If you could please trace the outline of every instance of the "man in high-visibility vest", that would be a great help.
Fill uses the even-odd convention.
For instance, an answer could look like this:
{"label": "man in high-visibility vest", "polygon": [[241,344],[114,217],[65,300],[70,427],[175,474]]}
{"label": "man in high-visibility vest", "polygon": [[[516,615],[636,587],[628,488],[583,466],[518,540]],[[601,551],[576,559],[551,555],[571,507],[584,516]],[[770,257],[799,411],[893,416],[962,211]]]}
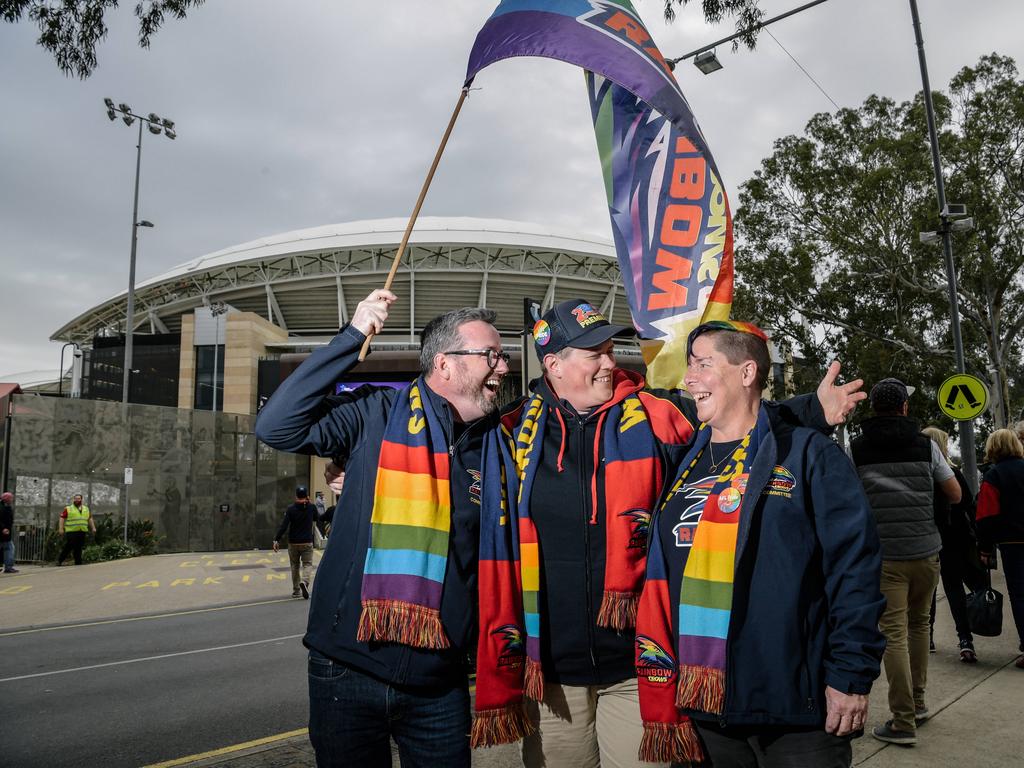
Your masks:
{"label": "man in high-visibility vest", "polygon": [[82,494],[76,494],[73,498],[73,502],[64,508],[59,519],[59,533],[65,537],[65,543],[58,560],[58,566],[62,565],[69,553],[73,552],[76,565],[82,565],[82,551],[88,530],[96,534],[96,526],[88,506],[84,505]]}

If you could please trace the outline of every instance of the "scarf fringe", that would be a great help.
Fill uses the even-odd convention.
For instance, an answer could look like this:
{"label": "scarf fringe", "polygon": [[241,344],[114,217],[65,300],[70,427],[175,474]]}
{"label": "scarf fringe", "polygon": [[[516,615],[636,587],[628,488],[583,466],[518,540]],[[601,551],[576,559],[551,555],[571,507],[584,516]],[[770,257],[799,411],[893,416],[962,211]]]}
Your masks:
{"label": "scarf fringe", "polygon": [[359,642],[392,642],[418,648],[443,649],[450,647],[437,609],[395,600],[375,600],[363,600],[357,635]]}
{"label": "scarf fringe", "polygon": [[526,714],[523,700],[518,700],[501,708],[481,711],[477,712],[472,725],[470,737],[472,748],[487,747],[513,743],[534,732],[535,727]]}
{"label": "scarf fringe", "polygon": [[680,679],[677,695],[676,706],[681,709],[693,709],[712,714],[720,714],[724,705],[724,683],[725,675],[723,670],[704,666],[686,665],[679,668]]}
{"label": "scarf fringe", "polygon": [[634,628],[636,624],[636,620],[640,597],[639,593],[604,591],[597,619],[597,625],[621,631]]}
{"label": "scarf fringe", "polygon": [[644,722],[639,754],[639,758],[642,762],[659,763],[681,763],[686,764],[701,763],[704,759],[703,751],[695,728],[690,720],[677,723]]}
{"label": "scarf fringe", "polygon": [[542,702],[544,698],[544,692],[545,686],[543,672],[541,663],[531,658],[527,658],[524,677],[524,694],[531,699],[537,702]]}

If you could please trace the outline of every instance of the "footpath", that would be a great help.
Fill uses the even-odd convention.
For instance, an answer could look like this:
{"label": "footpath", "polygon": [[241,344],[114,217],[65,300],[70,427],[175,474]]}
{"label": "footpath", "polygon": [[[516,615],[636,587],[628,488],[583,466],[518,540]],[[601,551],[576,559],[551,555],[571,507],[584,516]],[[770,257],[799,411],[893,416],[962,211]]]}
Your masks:
{"label": "footpath", "polygon": [[[0,576],[0,633],[21,629],[192,610],[214,610],[225,605],[291,599],[290,570],[286,554],[265,551],[162,555],[76,567],[19,566],[20,574]],[[854,741],[854,765],[869,768],[998,768],[1024,765],[1024,670],[1015,669],[1017,638],[1008,603],[1004,605],[1004,633],[998,638],[975,637],[979,663],[970,665],[960,663],[952,619],[940,591],[935,631],[936,653],[930,656],[927,701],[933,717],[919,729],[915,748],[884,744],[867,735]],[[159,768],[309,768],[316,765],[305,728],[159,764]],[[481,768],[513,768],[521,764],[517,745],[475,751],[472,764]],[[888,718],[884,672],[873,688],[867,731]],[[992,584],[1005,595],[1002,573],[995,572]]]}
{"label": "footpath", "polygon": [[[290,567],[286,551],[255,550],[243,552],[195,553],[147,556],[78,566],[57,566],[18,565],[20,573],[0,576],[0,631],[181,611],[280,598],[291,599]],[[314,567],[322,554],[314,551]]]}

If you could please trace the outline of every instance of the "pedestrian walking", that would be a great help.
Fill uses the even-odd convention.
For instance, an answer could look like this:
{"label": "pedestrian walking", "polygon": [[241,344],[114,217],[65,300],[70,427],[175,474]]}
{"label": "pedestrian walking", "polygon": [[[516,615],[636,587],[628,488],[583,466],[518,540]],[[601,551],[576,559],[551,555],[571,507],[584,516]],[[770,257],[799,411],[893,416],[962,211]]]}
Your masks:
{"label": "pedestrian walking", "polygon": [[316,511],[316,526],[321,536],[325,536],[326,534],[324,527],[324,520],[326,513],[326,507],[323,494],[321,491],[315,491],[314,504]]}
{"label": "pedestrian walking", "polygon": [[71,503],[63,509],[58,523],[59,533],[64,537],[65,542],[58,559],[58,566],[62,565],[68,554],[73,553],[75,565],[82,565],[82,552],[88,532],[96,533],[96,525],[88,506],[83,503],[83,498],[81,494],[75,494]]}
{"label": "pedestrian walking", "polygon": [[288,539],[288,551],[293,586],[292,597],[302,597],[308,600],[310,596],[310,584],[312,572],[314,535],[313,530],[316,520],[316,507],[309,501],[307,487],[297,486],[295,501],[286,510],[273,542],[273,552],[279,551],[279,544],[283,536],[287,533]]}
{"label": "pedestrian walking", "polygon": [[[953,617],[958,639],[958,652],[963,663],[976,663],[977,657],[967,613],[965,583],[969,592],[983,588],[989,581],[978,563],[974,501],[961,470],[948,461],[948,433],[935,427],[927,427],[923,431],[936,445],[954,473],[961,490],[961,501],[952,505],[942,492],[935,493],[933,507],[942,545],[940,553],[940,577],[948,607]],[[931,615],[930,650],[934,650],[934,622],[936,610],[936,598],[933,592]]]}
{"label": "pedestrian walking", "polygon": [[0,495],[0,548],[3,554],[3,573],[18,573],[15,567],[14,523],[13,494],[8,491]]}
{"label": "pedestrian walking", "polygon": [[887,603],[879,625],[887,640],[883,662],[889,686],[888,699],[892,719],[872,730],[872,735],[881,741],[909,746],[917,743],[916,727],[930,717],[925,698],[929,652],[930,603],[939,578],[939,555],[942,545],[932,506],[936,487],[953,503],[960,502],[961,490],[953,472],[934,442],[921,433],[918,422],[908,416],[910,388],[896,378],[885,379],[875,384],[869,397],[875,416],[861,423],[862,434],[851,442],[851,453],[875,519],[882,550],[881,589]]}
{"label": "pedestrian walking", "polygon": [[[985,460],[992,465],[984,476],[978,498],[977,517],[979,548],[984,563],[994,568],[996,545],[1001,555],[1008,596],[1019,642],[1018,650],[1024,651],[1024,446],[1011,430],[1001,429],[993,432],[986,441]],[[1017,669],[1024,669],[1024,654],[1014,662]]]}

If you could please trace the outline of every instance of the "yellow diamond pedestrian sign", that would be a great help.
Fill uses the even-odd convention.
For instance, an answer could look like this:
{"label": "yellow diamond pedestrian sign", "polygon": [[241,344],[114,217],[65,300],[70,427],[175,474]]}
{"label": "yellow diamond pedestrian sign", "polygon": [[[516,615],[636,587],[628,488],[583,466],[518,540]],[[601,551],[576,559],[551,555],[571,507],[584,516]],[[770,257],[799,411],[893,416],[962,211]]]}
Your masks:
{"label": "yellow diamond pedestrian sign", "polygon": [[948,378],[940,385],[937,395],[938,405],[943,412],[955,420],[962,421],[974,419],[987,409],[989,402],[989,394],[987,386],[981,379],[967,374],[956,374]]}

